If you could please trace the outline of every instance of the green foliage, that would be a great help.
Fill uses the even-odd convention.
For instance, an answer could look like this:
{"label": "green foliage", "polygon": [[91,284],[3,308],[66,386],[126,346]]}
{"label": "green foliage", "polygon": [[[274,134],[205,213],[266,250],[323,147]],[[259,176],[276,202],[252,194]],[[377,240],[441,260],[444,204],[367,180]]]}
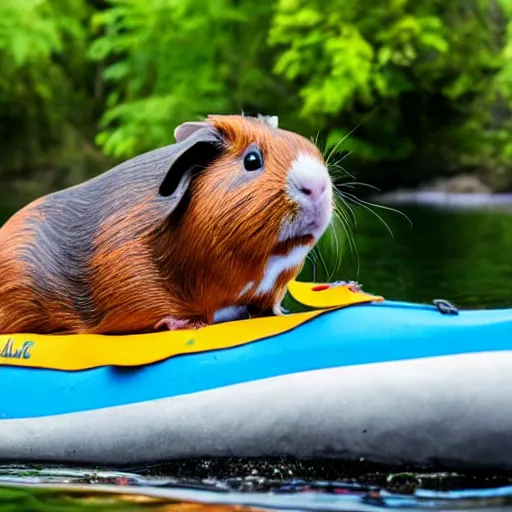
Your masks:
{"label": "green foliage", "polygon": [[103,117],[97,141],[108,154],[123,157],[169,143],[175,126],[186,120],[203,118],[207,113],[231,113],[254,107],[266,112],[278,98],[275,79],[267,71],[268,54],[265,27],[269,24],[273,0],[211,0],[207,2],[192,0],[108,0],[110,8],[94,16],[94,27],[103,30],[90,49],[90,57],[108,63],[104,75],[109,88],[108,109]]}
{"label": "green foliage", "polygon": [[50,5],[40,0],[29,0],[25,2],[18,2],[14,0],[7,0],[0,5],[1,14],[0,20],[0,43],[5,56],[11,59],[13,66],[19,68],[29,61],[39,58],[48,58],[53,52],[61,49],[61,42],[59,36],[59,29],[55,19],[51,18]]}
{"label": "green foliage", "polygon": [[88,116],[87,103],[82,92],[84,73],[86,67],[85,52],[87,41],[85,21],[90,13],[85,0],[70,0],[66,2],[55,0],[3,0],[0,4],[0,110],[1,126],[0,149],[2,156],[0,163],[0,174],[16,171],[39,164],[43,164],[52,151],[60,148],[73,138],[73,133],[68,133],[72,125],[79,126],[83,118]]}
{"label": "green foliage", "polygon": [[[365,161],[400,160],[410,158],[433,145],[438,149],[447,146],[456,151],[474,149],[477,138],[487,119],[482,114],[482,106],[493,83],[493,75],[503,63],[502,41],[496,42],[496,24],[491,17],[491,0],[393,0],[389,1],[333,0],[279,0],[269,39],[270,43],[281,51],[276,61],[275,72],[298,86],[302,116],[317,118],[323,127],[330,128],[330,140],[334,142],[357,126],[361,127],[343,145]],[[490,113],[490,105],[484,105],[484,114]],[[465,147],[466,140],[472,141]]]}
{"label": "green foliage", "polygon": [[506,19],[509,23],[503,23],[507,42],[504,47],[503,54],[502,66],[496,77],[493,90],[495,103],[499,110],[497,114],[502,120],[501,126],[493,132],[494,137],[493,141],[495,146],[502,148],[503,156],[507,162],[512,162],[512,120],[510,115],[512,108],[512,3],[508,0],[500,0],[500,4],[506,14]]}
{"label": "green foliage", "polygon": [[173,141],[173,127],[185,120],[198,119],[210,113],[258,112],[279,116],[281,125],[309,136],[318,134],[329,146],[343,139],[340,149],[352,153],[348,164],[363,180],[368,168],[375,185],[396,178],[396,184],[419,181],[447,171],[453,173],[464,168],[485,169],[504,186],[512,186],[512,3],[508,0],[72,0],[3,0],[0,4],[0,88],[1,150],[0,177],[25,174],[36,168],[57,168],[68,174],[80,155],[94,153],[94,144],[105,155],[119,160]]}

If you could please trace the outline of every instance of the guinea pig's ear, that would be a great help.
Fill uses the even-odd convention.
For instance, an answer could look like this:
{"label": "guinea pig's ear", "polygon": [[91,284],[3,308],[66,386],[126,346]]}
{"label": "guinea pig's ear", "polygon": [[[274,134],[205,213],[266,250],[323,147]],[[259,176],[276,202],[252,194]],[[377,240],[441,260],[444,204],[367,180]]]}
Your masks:
{"label": "guinea pig's ear", "polygon": [[165,176],[159,187],[159,195],[171,199],[171,210],[174,210],[185,194],[191,182],[194,173],[209,166],[211,162],[221,154],[222,148],[220,137],[216,130],[210,125],[204,125],[201,130],[197,130],[184,139],[176,156],[168,165]]}
{"label": "guinea pig's ear", "polygon": [[270,116],[268,119],[269,125],[277,129],[279,125],[279,121],[278,116]]}
{"label": "guinea pig's ear", "polygon": [[174,131],[174,135],[176,142],[180,143],[186,139],[197,131],[201,129],[207,128],[211,126],[207,122],[203,121],[201,122],[185,122],[176,127]]}
{"label": "guinea pig's ear", "polygon": [[258,116],[271,127],[277,129],[279,126],[279,121],[278,116]]}

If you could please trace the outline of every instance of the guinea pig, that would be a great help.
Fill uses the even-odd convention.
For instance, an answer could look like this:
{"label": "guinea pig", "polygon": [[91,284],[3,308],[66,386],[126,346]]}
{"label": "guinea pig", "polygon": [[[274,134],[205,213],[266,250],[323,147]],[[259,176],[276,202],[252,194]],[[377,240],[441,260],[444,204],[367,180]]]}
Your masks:
{"label": "guinea pig", "polygon": [[333,185],[321,151],[304,136],[278,128],[276,117],[233,115],[209,115],[203,121],[182,123],[174,131],[175,143],[137,156],[83,183],[45,196],[27,205],[11,217],[0,230],[0,333],[121,334],[196,328],[227,320],[242,318],[249,307],[258,315],[269,312],[279,315],[288,282],[298,274],[306,257],[330,224],[333,212]]}

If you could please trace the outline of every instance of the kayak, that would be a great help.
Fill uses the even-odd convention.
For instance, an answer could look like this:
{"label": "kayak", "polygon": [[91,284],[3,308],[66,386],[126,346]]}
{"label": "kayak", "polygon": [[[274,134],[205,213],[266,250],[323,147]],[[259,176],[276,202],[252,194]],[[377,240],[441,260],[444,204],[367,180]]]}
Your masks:
{"label": "kayak", "polygon": [[219,323],[200,329],[124,336],[11,334],[0,336],[0,461],[82,463],[120,466],[177,460],[227,457],[360,460],[402,466],[499,470],[512,468],[512,309],[457,310],[447,303],[421,304],[395,301],[363,292],[348,283],[308,283],[291,281],[288,292],[305,311],[283,315]]}

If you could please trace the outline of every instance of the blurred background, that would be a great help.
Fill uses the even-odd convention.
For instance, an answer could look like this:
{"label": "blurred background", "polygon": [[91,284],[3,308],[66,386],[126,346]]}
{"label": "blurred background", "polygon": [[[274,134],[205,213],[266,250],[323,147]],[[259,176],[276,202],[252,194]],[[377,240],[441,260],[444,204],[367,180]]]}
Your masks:
{"label": "blurred background", "polygon": [[[4,220],[14,209],[42,194],[78,183],[131,156],[173,142],[173,128],[182,121],[199,119],[210,113],[260,113],[279,116],[281,126],[315,138],[324,146],[337,145],[344,169],[345,195],[353,194],[355,244],[341,236],[327,241],[327,250],[306,271],[318,279],[332,277],[355,278],[392,297],[427,299],[442,291],[466,304],[509,304],[510,251],[512,216],[502,212],[439,213],[414,206],[401,208],[413,223],[413,229],[403,216],[359,202],[369,185],[385,191],[434,185],[442,189],[502,192],[512,191],[512,2],[508,0],[4,0],[0,1],[0,202]],[[341,252],[349,257],[341,266]]]}
{"label": "blurred background", "polygon": [[434,178],[463,173],[475,174],[494,190],[512,189],[512,4],[509,0],[22,0],[1,0],[0,5],[0,178],[3,184],[16,181],[33,182],[33,187],[62,187],[104,170],[111,160],[124,159],[173,141],[173,127],[185,120],[198,119],[209,113],[259,113],[279,115],[281,126],[334,143],[347,135],[339,149],[350,153],[347,170],[380,188],[415,185]]}

